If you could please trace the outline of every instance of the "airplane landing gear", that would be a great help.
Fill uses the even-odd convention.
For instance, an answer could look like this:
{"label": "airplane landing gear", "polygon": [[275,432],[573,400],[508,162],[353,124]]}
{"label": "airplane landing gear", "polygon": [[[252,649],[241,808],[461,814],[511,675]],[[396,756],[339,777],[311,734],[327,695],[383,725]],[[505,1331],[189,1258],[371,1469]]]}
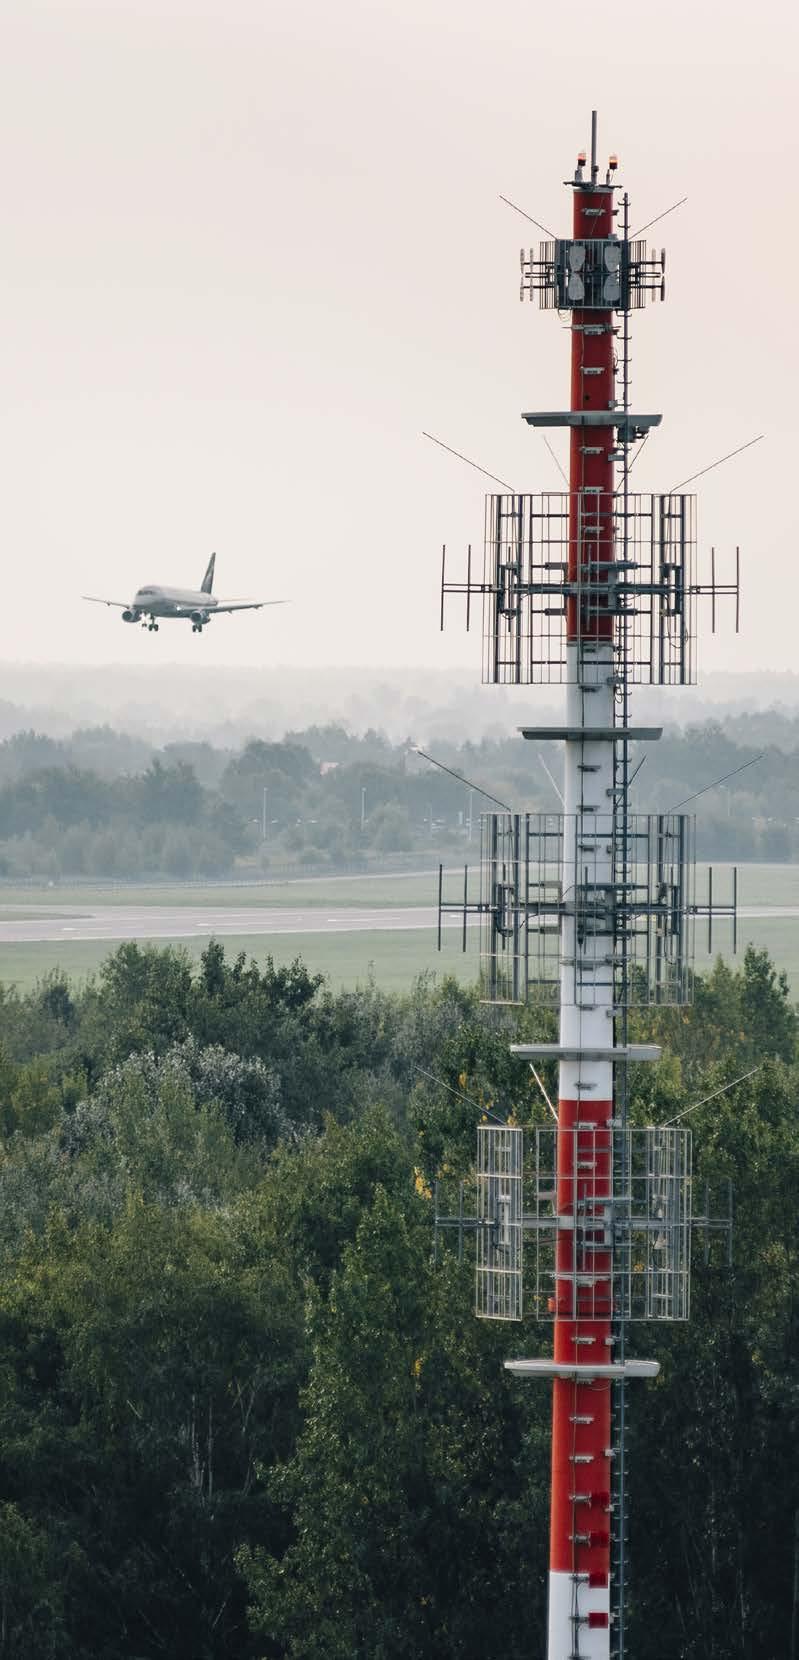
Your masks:
{"label": "airplane landing gear", "polygon": [[158,623],[151,619],[148,624],[142,624],[142,626],[147,628],[149,632],[150,631],[158,631],[159,626]]}
{"label": "airplane landing gear", "polygon": [[200,622],[200,624],[192,623],[192,631],[198,633],[198,634],[202,632],[203,626]]}

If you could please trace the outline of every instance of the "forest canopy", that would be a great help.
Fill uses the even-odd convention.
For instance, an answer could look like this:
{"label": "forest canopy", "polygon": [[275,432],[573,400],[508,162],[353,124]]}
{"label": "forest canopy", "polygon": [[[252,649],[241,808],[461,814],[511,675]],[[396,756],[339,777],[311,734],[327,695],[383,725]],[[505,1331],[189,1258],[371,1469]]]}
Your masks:
{"label": "forest canopy", "polygon": [[[290,1660],[422,1660],[441,1655],[527,1660],[543,1633],[548,1539],[549,1392],[510,1381],[500,1362],[508,1353],[543,1352],[548,1331],[476,1321],[471,1265],[444,1241],[432,1252],[434,1183],[469,1175],[484,1106],[532,1127],[547,1117],[537,1084],[508,1048],[515,1037],[552,1035],[545,1011],[488,1010],[471,990],[426,977],[404,996],[370,986],[337,994],[303,967],[229,959],[214,941],[196,968],[181,951],[122,944],[91,983],[78,987],[55,972],[24,996],[5,986],[0,997],[0,1327],[0,1652],[21,1660]],[[734,1258],[696,1250],[691,1326],[638,1328],[638,1351],[662,1360],[661,1378],[632,1397],[630,1650],[643,1660],[771,1660],[788,1650],[793,1589],[797,1411],[797,1023],[784,982],[763,953],[750,949],[736,972],[720,964],[696,983],[693,1007],[653,1015],[635,1029],[664,1042],[664,1059],[634,1072],[631,1110],[637,1122],[664,1121],[691,1106],[697,1184],[735,1192]]]}

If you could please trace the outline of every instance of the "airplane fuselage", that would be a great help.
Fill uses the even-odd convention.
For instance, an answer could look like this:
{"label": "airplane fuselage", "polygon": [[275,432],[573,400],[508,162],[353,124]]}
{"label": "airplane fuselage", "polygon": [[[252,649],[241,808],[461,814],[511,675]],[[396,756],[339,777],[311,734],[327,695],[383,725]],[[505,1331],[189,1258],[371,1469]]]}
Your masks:
{"label": "airplane fuselage", "polygon": [[136,593],[130,607],[131,620],[136,620],[143,615],[164,618],[184,618],[209,613],[216,609],[218,602],[215,596],[206,592],[156,585],[141,587]]}

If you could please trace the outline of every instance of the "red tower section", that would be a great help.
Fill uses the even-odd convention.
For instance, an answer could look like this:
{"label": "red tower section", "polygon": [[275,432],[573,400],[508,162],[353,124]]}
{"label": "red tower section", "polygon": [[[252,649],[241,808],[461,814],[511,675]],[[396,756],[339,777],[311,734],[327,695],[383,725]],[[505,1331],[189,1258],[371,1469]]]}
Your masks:
{"label": "red tower section", "polygon": [[[577,612],[582,610],[579,632],[583,638],[611,639],[613,619],[596,591],[614,558],[613,528],[615,367],[613,310],[599,311],[574,310],[572,314],[571,377],[571,411],[596,416],[608,411],[608,426],[573,425],[570,434],[569,494],[569,580],[583,588],[583,602],[571,597],[567,602],[567,639],[578,638]],[[613,186],[577,186],[573,194],[573,237],[576,244],[609,239],[614,231]]]}

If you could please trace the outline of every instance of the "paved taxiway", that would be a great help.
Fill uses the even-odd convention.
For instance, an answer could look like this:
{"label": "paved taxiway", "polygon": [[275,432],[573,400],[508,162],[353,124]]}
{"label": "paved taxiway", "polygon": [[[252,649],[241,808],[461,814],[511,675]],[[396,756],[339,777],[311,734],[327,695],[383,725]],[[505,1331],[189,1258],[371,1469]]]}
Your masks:
{"label": "paved taxiway", "polygon": [[[183,939],[199,936],[265,936],[423,930],[437,927],[437,909],[433,906],[400,906],[389,908],[349,907],[260,907],[158,906],[42,907],[39,915],[31,905],[22,916],[0,910],[0,945],[25,942],[104,941]],[[799,906],[741,907],[738,920],[799,919]],[[442,918],[443,927],[462,927],[462,917],[455,913]]]}

